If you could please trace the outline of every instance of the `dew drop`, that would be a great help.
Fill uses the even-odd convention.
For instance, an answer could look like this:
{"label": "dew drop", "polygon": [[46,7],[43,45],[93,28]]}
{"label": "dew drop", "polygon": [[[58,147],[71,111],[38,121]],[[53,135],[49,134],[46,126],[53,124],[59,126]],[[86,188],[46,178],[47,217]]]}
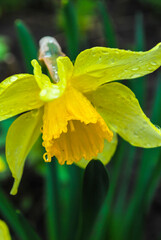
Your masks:
{"label": "dew drop", "polygon": [[43,154],[43,158],[45,162],[51,162],[51,158],[50,154],[46,152],[46,153]]}
{"label": "dew drop", "polygon": [[161,130],[160,126],[156,125],[154,126],[159,130]]}
{"label": "dew drop", "polygon": [[155,62],[151,62],[151,65],[156,66],[158,64]]}
{"label": "dew drop", "polygon": [[111,62],[112,63],[116,62],[115,61],[112,57]]}
{"label": "dew drop", "polygon": [[130,70],[135,71],[139,70],[139,67],[137,67],[133,68]]}
{"label": "dew drop", "polygon": [[137,78],[141,76],[139,75],[141,74],[137,73],[130,76],[133,78]]}
{"label": "dew drop", "polygon": [[115,50],[115,54],[119,55],[121,53],[119,51]]}
{"label": "dew drop", "polygon": [[36,102],[32,101],[33,102],[28,103],[29,107],[32,107],[36,105]]}
{"label": "dew drop", "polygon": [[153,68],[152,67],[148,67],[149,72],[150,71],[153,71]]}
{"label": "dew drop", "polygon": [[10,80],[14,82],[15,81],[19,78],[16,76],[12,76],[11,75]]}
{"label": "dew drop", "polygon": [[47,90],[45,89],[44,89],[40,92],[40,96],[45,96],[47,94]]}
{"label": "dew drop", "polygon": [[107,55],[109,55],[109,52],[106,51],[102,51],[102,54]]}
{"label": "dew drop", "polygon": [[0,86],[0,91],[3,91],[5,88],[5,86]]}

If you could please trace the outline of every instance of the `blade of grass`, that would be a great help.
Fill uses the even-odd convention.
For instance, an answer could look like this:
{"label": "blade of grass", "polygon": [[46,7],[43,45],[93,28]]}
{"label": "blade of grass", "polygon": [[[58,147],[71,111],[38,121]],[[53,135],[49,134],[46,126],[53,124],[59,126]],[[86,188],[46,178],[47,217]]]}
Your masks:
{"label": "blade of grass", "polygon": [[[122,239],[126,238],[125,237],[125,236],[130,237],[133,232],[136,221],[138,224],[139,218],[140,220],[140,225],[142,224],[141,222],[143,218],[143,216],[145,212],[149,206],[154,195],[156,189],[158,185],[158,182],[160,178],[160,171],[158,171],[161,167],[160,161],[161,151],[160,153],[160,148],[155,148],[157,149],[144,149],[142,155],[139,172],[135,188],[130,202],[126,212],[125,221],[124,231],[122,234]],[[152,120],[153,122],[158,121],[161,126],[160,107],[161,98],[160,89],[160,83],[157,88],[157,92],[156,97],[154,103],[154,109],[152,112]],[[136,235],[137,233],[137,226],[134,231]],[[160,75],[159,78],[160,80]]]}
{"label": "blade of grass", "polygon": [[106,6],[105,1],[101,0],[103,1],[98,1],[98,7],[99,13],[101,20],[103,28],[105,38],[107,46],[112,48],[116,48],[117,47],[116,34],[115,34],[113,25],[109,14]]}
{"label": "blade of grass", "polygon": [[[144,29],[143,14],[140,12],[138,12],[135,17],[135,45],[134,50],[137,51],[141,51],[145,50],[145,38]],[[142,77],[140,78],[131,80],[129,84],[131,88],[134,92],[136,95],[137,99],[138,99],[141,106],[143,107],[145,106],[146,92],[146,77]]]}
{"label": "blade of grass", "polygon": [[98,216],[96,220],[91,234],[89,238],[89,240],[100,240],[105,239],[107,233],[107,229],[109,229],[110,232],[110,221],[112,208],[113,202],[115,198],[117,182],[118,182],[120,171],[120,169],[122,165],[123,157],[125,152],[126,146],[127,148],[127,143],[121,139],[116,153],[112,160],[113,165],[111,170],[112,174],[110,176],[110,186],[105,200],[98,214]]}
{"label": "blade of grass", "polygon": [[28,73],[32,73],[33,71],[33,67],[31,65],[31,60],[33,59],[37,59],[37,51],[38,53],[37,47],[33,38],[33,37],[30,32],[26,25],[20,20],[16,20],[15,22],[15,26],[19,43],[23,57],[25,63],[26,69]]}
{"label": "blade of grass", "polygon": [[135,50],[137,51],[141,51],[145,50],[145,40],[144,25],[143,15],[142,12],[137,12],[135,16],[135,31],[134,29],[135,35]]}
{"label": "blade of grass", "polygon": [[[135,196],[136,193],[135,192],[132,198],[131,197],[131,201],[129,204],[129,208],[127,208],[126,212],[128,212],[127,215],[127,223],[125,220],[124,228],[122,234],[122,239],[123,239],[128,236],[125,234],[130,234],[131,229],[132,231],[132,225],[133,227],[133,236],[139,232],[139,230],[138,225],[134,224],[133,226],[132,222],[133,224],[136,219],[136,218],[141,220],[140,221],[140,223],[138,219],[137,222],[138,224],[138,221],[141,226],[142,216],[142,214],[139,219],[139,215],[138,217],[139,214],[136,214],[138,210],[137,207],[140,208],[141,204],[139,207]],[[145,49],[145,40],[144,31],[143,16],[140,12],[136,14],[135,21],[135,50],[137,51],[141,51]],[[145,77],[137,79],[135,79],[130,82],[130,86],[136,95],[142,107],[146,106],[145,105],[145,94],[146,86]],[[140,191],[138,199],[139,199],[138,202],[141,201],[141,200],[143,196],[141,191]],[[130,221],[132,221],[131,226],[130,228],[129,224],[130,226]],[[132,235],[131,233],[130,238]],[[125,230],[130,230],[128,231]],[[130,207],[131,205],[131,209]],[[136,206],[136,210],[135,208]],[[135,227],[135,231],[134,229]]]}
{"label": "blade of grass", "polygon": [[64,24],[64,28],[65,34],[67,41],[67,47],[68,55],[72,60],[76,60],[75,59],[79,51],[79,34],[78,21],[74,4],[72,1],[68,0],[63,2],[63,6]]}
{"label": "blade of grass", "polygon": [[109,180],[107,172],[104,166],[100,161],[96,160],[91,160],[93,161],[90,161],[85,170],[83,182],[82,197],[82,205],[81,214],[82,218],[80,230],[80,235],[78,239],[82,239],[86,240],[90,238],[89,237],[93,228],[93,225],[100,209],[106,197],[109,185]]}
{"label": "blade of grass", "polygon": [[[30,239],[33,240],[40,240],[40,238],[27,221],[23,216],[23,221],[19,218],[19,214],[16,212],[15,208],[9,200],[5,195],[1,189],[0,190],[0,212],[4,217],[11,227],[18,237],[22,240],[28,240],[29,233],[30,235]],[[27,225],[24,224],[28,223],[27,224]]]}
{"label": "blade of grass", "polygon": [[70,196],[69,185],[70,187],[70,178],[67,166],[65,165],[62,166],[57,163],[57,169],[59,177],[58,179],[58,183],[59,193],[58,191],[59,197],[59,226],[60,230],[61,230],[59,235],[59,239],[67,239],[67,226],[69,221],[68,214],[68,210],[70,202],[69,200]]}
{"label": "blade of grass", "polygon": [[[113,211],[110,220],[112,227],[110,233],[111,231],[111,238],[114,239],[120,239],[120,233],[122,230],[123,224],[122,224],[125,210],[126,208],[127,200],[129,193],[129,186],[131,178],[131,176],[133,168],[134,161],[136,153],[136,149],[133,147],[129,145],[128,144],[126,151],[126,153],[124,151],[124,160],[126,159],[126,165],[122,167],[124,171],[124,174],[121,174],[122,173],[122,169],[120,169],[120,175],[120,179],[122,179],[121,183],[119,183],[119,187],[116,198],[117,200],[113,208]],[[117,227],[117,232],[116,229],[116,225]],[[125,153],[126,154],[126,158],[125,155]]]}
{"label": "blade of grass", "polygon": [[55,240],[59,239],[59,221],[60,223],[59,216],[59,195],[58,190],[59,192],[58,185],[57,164],[58,164],[55,158],[54,157],[54,161],[51,162],[46,164],[46,185],[45,189],[46,203],[45,201],[46,207],[46,221],[47,235],[49,240]]}
{"label": "blade of grass", "polygon": [[61,189],[62,200],[61,202],[63,203],[64,207],[62,210],[62,228],[63,230],[61,235],[61,239],[63,240],[68,239],[66,240],[75,239],[77,232],[77,230],[79,222],[79,218],[78,218],[80,206],[81,191],[79,190],[81,189],[82,177],[84,170],[74,165],[70,165],[72,166],[66,166],[65,165],[68,176],[68,181],[65,183],[64,181],[65,186]]}
{"label": "blade of grass", "polygon": [[[147,199],[147,208],[148,208],[153,198],[158,185],[159,181],[161,177],[160,173],[161,171],[161,160],[160,162],[161,154],[161,148],[156,148],[158,149],[154,149],[153,161],[156,162],[155,170],[153,171],[151,181],[151,185],[150,183]],[[160,109],[161,103],[161,72],[158,73],[157,81],[155,98],[154,100],[152,114],[152,121],[154,122],[158,122],[158,123],[161,127],[161,113]]]}
{"label": "blade of grass", "polygon": [[35,231],[30,225],[28,221],[24,217],[21,212],[17,211],[17,215],[19,219],[19,220],[23,226],[24,229],[26,233],[27,238],[31,240],[41,240],[37,233]]}
{"label": "blade of grass", "polygon": [[[152,176],[154,169],[156,168],[159,161],[160,153],[160,148],[155,148],[157,149],[145,149],[143,152],[141,163],[140,172],[138,179],[137,188],[138,192],[141,192],[143,187],[146,186],[147,183]],[[160,92],[161,90],[160,77],[160,73],[158,79],[159,85],[158,83],[156,97],[154,101],[154,110],[152,110],[152,118],[151,116],[152,122],[158,122],[159,125],[161,125],[161,117],[160,110],[161,96]],[[148,158],[148,162],[147,160]]]}

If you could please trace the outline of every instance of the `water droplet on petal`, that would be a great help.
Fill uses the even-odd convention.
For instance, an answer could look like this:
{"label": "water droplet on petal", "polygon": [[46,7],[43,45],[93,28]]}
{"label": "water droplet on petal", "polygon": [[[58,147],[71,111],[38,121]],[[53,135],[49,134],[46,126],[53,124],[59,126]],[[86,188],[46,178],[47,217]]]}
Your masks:
{"label": "water droplet on petal", "polygon": [[32,101],[34,102],[30,102],[29,105],[28,103],[29,107],[34,107],[36,104],[36,102]]}
{"label": "water droplet on petal", "polygon": [[50,154],[46,152],[46,153],[43,154],[43,158],[45,162],[51,162],[51,158]]}
{"label": "water droplet on petal", "polygon": [[153,71],[153,67],[148,67],[149,72],[150,71]]}
{"label": "water droplet on petal", "polygon": [[133,78],[137,78],[141,76],[139,75],[141,74],[137,73],[130,76]]}
{"label": "water droplet on petal", "polygon": [[159,130],[161,130],[160,126],[156,125],[154,126]]}
{"label": "water droplet on petal", "polygon": [[120,52],[116,50],[115,49],[115,54],[118,54],[116,55],[120,54]]}
{"label": "water droplet on petal", "polygon": [[155,62],[151,62],[151,65],[156,66],[158,64]]}
{"label": "water droplet on petal", "polygon": [[116,60],[112,58],[111,61],[111,63],[114,63],[115,61]]}
{"label": "water droplet on petal", "polygon": [[40,96],[45,96],[47,94],[47,90],[45,89],[44,89],[40,92]]}
{"label": "water droplet on petal", "polygon": [[139,67],[137,67],[133,68],[130,70],[135,71],[139,70]]}

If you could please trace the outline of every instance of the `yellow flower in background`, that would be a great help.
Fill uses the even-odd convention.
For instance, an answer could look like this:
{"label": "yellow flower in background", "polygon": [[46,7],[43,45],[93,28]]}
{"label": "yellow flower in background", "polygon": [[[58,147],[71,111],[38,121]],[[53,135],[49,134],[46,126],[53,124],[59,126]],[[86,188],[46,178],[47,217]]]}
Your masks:
{"label": "yellow flower in background", "polygon": [[92,158],[98,158],[106,165],[114,153],[117,145],[117,133],[131,144],[139,147],[150,148],[161,146],[161,131],[150,122],[141,109],[139,104],[132,91],[127,87],[113,80],[130,79],[143,76],[152,72],[158,68],[161,64],[161,43],[149,51],[143,52],[136,52],[100,47],[95,47],[81,52],[76,59],[74,66],[68,57],[62,56],[57,58],[57,83],[52,83],[48,76],[42,74],[41,68],[37,61],[33,59],[32,64],[34,68],[34,75],[28,74],[20,74],[9,77],[0,84],[0,120],[4,120],[15,115],[25,112],[15,120],[9,129],[6,140],[6,158],[15,181],[10,194],[16,194],[21,178],[26,157],[40,134],[42,132],[43,145],[46,151],[43,157],[45,161],[51,161],[51,157],[56,156],[60,164],[70,164],[75,163],[84,168]]}
{"label": "yellow flower in background", "polygon": [[4,221],[0,220],[0,240],[11,240],[10,232],[9,231],[8,227]]}
{"label": "yellow flower in background", "polygon": [[2,156],[0,156],[0,173],[5,172],[7,168],[6,169],[6,165]]}

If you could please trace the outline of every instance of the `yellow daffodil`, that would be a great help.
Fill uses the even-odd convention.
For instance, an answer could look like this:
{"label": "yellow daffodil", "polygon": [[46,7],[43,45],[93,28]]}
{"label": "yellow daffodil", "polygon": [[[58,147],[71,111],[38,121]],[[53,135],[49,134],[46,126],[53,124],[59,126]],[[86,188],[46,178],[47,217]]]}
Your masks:
{"label": "yellow daffodil", "polygon": [[9,231],[8,227],[4,221],[0,220],[0,239],[3,240],[11,240],[10,232]]}
{"label": "yellow daffodil", "polygon": [[7,168],[6,169],[6,165],[2,156],[0,156],[0,173],[5,172]]}
{"label": "yellow daffodil", "polygon": [[158,68],[161,64],[161,43],[149,51],[143,52],[136,52],[100,47],[95,47],[82,52],[77,56],[74,66],[68,57],[62,55],[56,59],[57,65],[57,81],[52,82],[47,75],[42,74],[41,68],[37,61],[33,59],[32,64],[34,68],[34,75],[28,74],[20,74],[9,77],[0,84],[0,120],[4,120],[15,115],[25,112],[16,119],[9,129],[6,140],[6,155],[8,163],[15,181],[11,193],[16,194],[23,170],[25,160],[31,148],[42,131],[43,145],[46,151],[43,157],[45,161],[51,161],[51,157],[56,156],[60,164],[70,164],[75,163],[84,168],[92,158],[99,158],[105,165],[110,160],[116,148],[117,142],[117,133],[131,144],[139,147],[150,148],[161,146],[161,131],[150,122],[141,109],[139,104],[133,92],[127,87],[120,83],[112,81],[124,79],[130,79],[143,76],[152,72]]}

